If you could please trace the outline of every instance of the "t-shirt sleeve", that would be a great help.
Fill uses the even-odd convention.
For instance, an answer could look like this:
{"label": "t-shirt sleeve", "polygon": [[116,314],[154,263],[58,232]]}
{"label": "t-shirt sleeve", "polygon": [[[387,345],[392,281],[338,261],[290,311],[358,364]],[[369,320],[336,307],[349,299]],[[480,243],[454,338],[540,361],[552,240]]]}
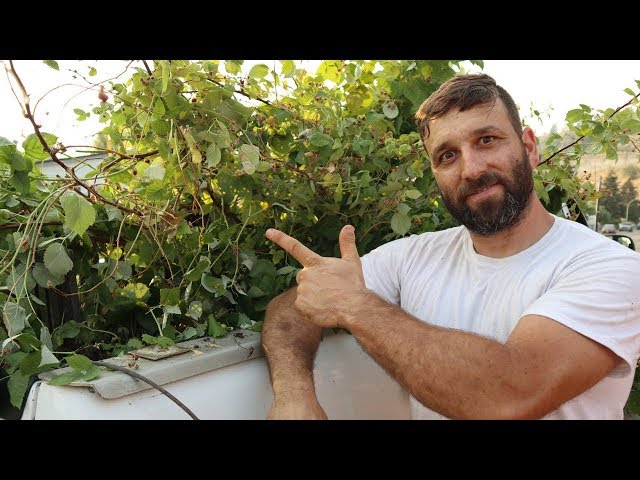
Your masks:
{"label": "t-shirt sleeve", "polygon": [[583,254],[577,257],[565,268],[547,291],[524,311],[523,315],[532,314],[542,315],[553,319],[609,348],[624,360],[631,368],[635,368],[640,348],[640,255],[625,251],[617,245],[613,248],[608,248]]}
{"label": "t-shirt sleeve", "polygon": [[362,264],[365,282],[367,288],[373,291],[388,302],[396,305],[400,305],[400,294],[403,272],[403,266],[406,259],[407,246],[411,237],[407,237],[389,242],[375,249],[361,257]]}

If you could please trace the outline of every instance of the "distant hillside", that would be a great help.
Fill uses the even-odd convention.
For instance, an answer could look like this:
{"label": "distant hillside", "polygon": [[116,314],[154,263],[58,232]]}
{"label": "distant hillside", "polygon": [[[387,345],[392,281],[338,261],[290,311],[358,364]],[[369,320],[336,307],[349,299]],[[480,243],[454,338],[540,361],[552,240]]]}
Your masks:
{"label": "distant hillside", "polygon": [[[617,160],[607,160],[604,154],[596,155],[584,155],[581,160],[580,171],[592,174],[590,179],[594,184],[597,178],[605,178],[611,169],[616,173],[620,187],[630,176],[634,170],[637,170],[637,178],[632,179],[632,181],[640,193],[640,154],[632,144],[619,146]],[[540,140],[541,145],[546,140],[543,136]],[[570,138],[566,143],[570,143]],[[635,166],[637,169],[632,168]]]}
{"label": "distant hillside", "polygon": [[[621,186],[637,169],[636,178],[631,180],[640,193],[640,155],[632,145],[626,145],[618,149],[618,160],[606,160],[604,154],[598,155],[586,155],[581,159],[580,171],[586,171],[591,174],[591,180],[595,183],[596,179],[600,177],[605,178],[612,169],[618,177],[618,184]],[[634,170],[634,166],[639,168]]]}

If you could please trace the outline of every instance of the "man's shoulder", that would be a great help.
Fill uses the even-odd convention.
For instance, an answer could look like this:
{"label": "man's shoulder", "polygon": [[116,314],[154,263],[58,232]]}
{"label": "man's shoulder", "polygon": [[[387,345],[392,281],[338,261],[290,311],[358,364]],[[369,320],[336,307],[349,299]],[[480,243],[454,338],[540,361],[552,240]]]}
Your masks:
{"label": "man's shoulder", "polygon": [[613,261],[620,261],[630,265],[640,266],[640,255],[635,251],[610,238],[603,235],[581,224],[561,217],[557,217],[558,227],[558,234],[555,239],[554,250],[562,256],[584,261],[602,263]]}

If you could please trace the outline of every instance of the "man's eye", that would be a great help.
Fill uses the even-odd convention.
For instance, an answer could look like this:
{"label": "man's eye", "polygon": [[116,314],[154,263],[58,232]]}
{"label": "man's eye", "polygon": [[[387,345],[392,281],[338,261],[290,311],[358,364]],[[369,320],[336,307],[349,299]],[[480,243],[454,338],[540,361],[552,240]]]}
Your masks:
{"label": "man's eye", "polygon": [[489,144],[493,142],[494,138],[493,136],[485,136],[480,138],[480,143],[485,144]]}
{"label": "man's eye", "polygon": [[452,160],[455,156],[453,152],[449,151],[447,151],[440,156],[440,161],[442,162],[446,162]]}

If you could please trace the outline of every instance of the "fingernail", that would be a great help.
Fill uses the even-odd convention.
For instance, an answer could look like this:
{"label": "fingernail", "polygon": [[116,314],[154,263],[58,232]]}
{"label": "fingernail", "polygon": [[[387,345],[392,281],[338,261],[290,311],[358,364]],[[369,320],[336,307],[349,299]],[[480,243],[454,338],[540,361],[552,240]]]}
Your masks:
{"label": "fingernail", "polygon": [[274,231],[274,230],[270,228],[266,231],[265,236],[270,239]]}
{"label": "fingernail", "polygon": [[355,232],[355,228],[351,225],[348,225],[346,228],[348,233],[353,233]]}

